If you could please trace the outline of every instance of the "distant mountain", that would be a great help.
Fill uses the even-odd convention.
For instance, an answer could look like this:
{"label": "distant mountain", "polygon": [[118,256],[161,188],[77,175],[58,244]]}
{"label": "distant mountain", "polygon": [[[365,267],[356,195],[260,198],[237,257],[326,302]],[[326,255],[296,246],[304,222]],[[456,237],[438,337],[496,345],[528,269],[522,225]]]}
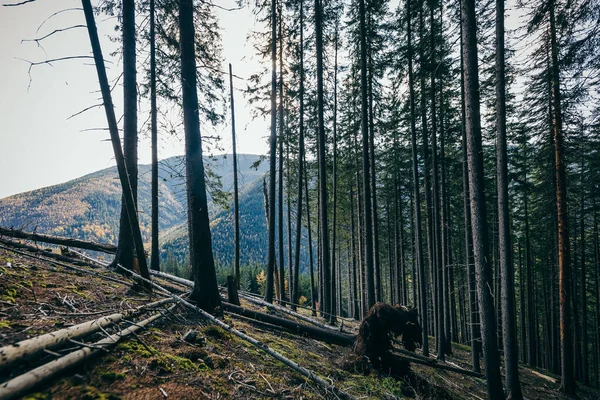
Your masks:
{"label": "distant mountain", "polygon": [[[0,199],[0,226],[83,239],[106,243],[117,243],[121,198],[121,190],[116,167],[107,168],[68,182]],[[180,156],[162,160],[159,165],[159,229],[164,232],[187,221],[186,210],[185,179],[184,158]],[[150,190],[151,165],[140,165],[138,191],[139,211],[142,233],[146,242],[150,237],[150,213],[151,209]],[[261,163],[256,170],[252,166],[261,156],[241,154],[237,158],[241,190],[266,173],[266,163]],[[228,191],[233,181],[231,155],[205,157],[205,164],[212,173],[207,175],[220,176],[223,183],[223,190]],[[222,209],[210,202],[209,207],[213,215]]]}

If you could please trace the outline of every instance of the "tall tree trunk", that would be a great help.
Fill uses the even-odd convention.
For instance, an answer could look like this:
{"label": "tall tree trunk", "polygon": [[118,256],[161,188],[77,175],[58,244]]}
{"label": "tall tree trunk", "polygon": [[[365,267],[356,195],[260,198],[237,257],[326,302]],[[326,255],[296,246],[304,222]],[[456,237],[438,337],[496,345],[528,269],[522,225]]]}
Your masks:
{"label": "tall tree trunk", "polygon": [[435,254],[434,258],[435,262],[433,267],[436,275],[436,284],[437,324],[436,341],[438,354],[437,359],[444,361],[447,348],[448,348],[445,327],[445,321],[446,315],[445,310],[444,281],[443,264],[445,260],[442,249],[440,190],[439,186],[437,136],[436,93],[436,59],[435,36],[434,30],[435,22],[434,15],[435,1],[430,4],[430,48],[431,58],[430,62],[431,84],[430,93],[431,99],[431,132],[432,154],[432,183],[433,229],[434,235],[433,246]]}
{"label": "tall tree trunk", "polygon": [[361,121],[363,157],[363,193],[365,236],[364,244],[365,246],[365,269],[366,291],[366,304],[363,306],[368,310],[376,301],[374,274],[373,224],[371,211],[372,211],[371,195],[369,155],[369,136],[368,123],[369,119],[368,106],[367,48],[366,37],[367,33],[365,17],[365,0],[359,0],[360,36],[361,68]]}
{"label": "tall tree trunk", "polygon": [[277,203],[278,209],[278,221],[277,225],[278,231],[278,249],[280,277],[279,286],[280,284],[281,305],[285,306],[286,297],[285,282],[284,235],[283,212],[283,193],[284,189],[283,180],[283,167],[284,151],[283,142],[285,134],[284,117],[284,94],[283,71],[283,36],[282,32],[283,20],[282,5],[280,4],[278,9],[279,13],[278,29],[279,29],[278,37],[279,45],[279,103],[278,107],[279,119],[278,152],[279,156],[278,161],[278,199]]}
{"label": "tall tree trunk", "polygon": [[310,281],[311,287],[311,299],[312,315],[316,317],[316,300],[317,296],[315,287],[314,276],[314,268],[313,247],[312,234],[310,212],[310,207],[308,185],[308,174],[306,162],[306,155],[303,151],[304,177],[305,195],[307,227],[309,250]]}
{"label": "tall tree trunk", "polygon": [[519,240],[518,245],[519,286],[520,288],[520,313],[521,347],[521,358],[523,362],[527,362],[527,353],[526,349],[527,337],[527,329],[525,309],[525,282],[523,269],[522,254],[522,250],[521,243]]}
{"label": "tall tree trunk", "polygon": [[[300,255],[301,237],[302,215],[303,182],[304,166],[304,72],[304,36],[303,32],[304,24],[304,19],[303,0],[300,0],[299,6],[300,8],[300,37],[299,50],[300,54],[299,89],[299,125],[298,148],[298,173],[297,204],[296,227],[294,263],[294,276],[292,282],[292,293],[291,300],[292,304],[298,303],[299,285],[299,273]],[[311,283],[311,293],[312,291],[312,281]],[[292,305],[293,310],[296,307]]]}
{"label": "tall tree trunk", "polygon": [[[143,245],[143,241],[136,209],[135,198],[133,190],[130,181],[129,172],[123,154],[119,138],[117,121],[116,119],[103,57],[95,23],[93,9],[89,0],[82,0],[82,4],[84,11],[88,33],[90,40],[105,110],[119,177],[123,192],[123,202],[125,205],[128,221],[133,238],[134,245],[139,262],[139,266],[142,277],[149,280],[150,276],[147,265]],[[145,289],[151,292],[151,286],[147,285]]]}
{"label": "tall tree trunk", "polygon": [[419,186],[419,175],[417,145],[414,83],[413,60],[412,33],[412,14],[411,6],[412,0],[407,0],[406,4],[407,10],[407,36],[408,56],[410,117],[411,138],[412,160],[413,192],[414,203],[413,201],[415,241],[416,268],[418,269],[419,293],[419,304],[423,336],[422,340],[423,346],[423,356],[429,356],[428,335],[428,312],[427,299],[426,278],[423,253],[421,213],[421,206]]}
{"label": "tall tree trunk", "polygon": [[232,65],[229,63],[230,87],[230,94],[232,126],[232,136],[233,158],[234,197],[234,243],[235,247],[234,254],[234,272],[237,288],[240,289],[240,238],[239,215],[239,197],[237,173],[238,172],[237,161],[236,139],[235,124],[235,116],[234,99],[233,84]]}
{"label": "tall tree trunk", "polygon": [[335,300],[331,293],[332,279],[330,263],[329,231],[328,214],[326,156],[324,109],[323,76],[323,40],[322,17],[323,13],[321,0],[315,0],[315,28],[317,71],[317,113],[318,123],[317,140],[318,144],[319,196],[320,203],[319,208],[320,235],[321,253],[321,263],[323,274],[323,300],[324,310],[327,314],[331,312],[331,306]]}
{"label": "tall tree trunk", "polygon": [[482,339],[488,395],[491,400],[504,398],[502,386],[496,337],[496,319],[492,294],[489,290],[492,282],[492,274],[489,253],[489,247],[485,203],[483,164],[481,136],[480,107],[477,50],[475,4],[474,0],[463,0],[461,4],[462,12],[461,16],[463,44],[465,99],[467,151],[468,160],[471,219],[474,254],[476,269],[481,321]]}
{"label": "tall tree trunk", "polygon": [[354,186],[350,185],[350,207],[351,229],[352,260],[352,297],[354,302],[352,307],[353,315],[354,320],[360,320],[360,301],[358,293],[357,270],[357,248],[356,241],[357,239],[355,222],[354,199],[353,187]]}
{"label": "tall tree trunk", "polygon": [[[335,50],[334,61],[334,91],[333,128],[333,210],[332,233],[332,243],[331,260],[332,276],[335,278],[339,271],[336,268],[337,234],[337,188],[338,184],[337,171],[338,158],[337,139],[337,85],[338,63],[338,23],[336,20],[334,43]],[[336,298],[337,294],[341,294],[341,287],[336,287],[336,279],[332,279],[331,294],[332,298],[330,310],[329,323],[334,326],[337,322],[336,317],[336,313],[341,312],[341,308],[336,307]]]}
{"label": "tall tree trunk", "polygon": [[271,3],[271,84],[271,129],[269,143],[270,150],[269,161],[269,213],[271,217],[268,222],[268,255],[265,300],[270,303],[273,303],[274,275],[274,270],[276,262],[275,247],[275,199],[277,136],[276,130],[277,114],[276,94],[277,90],[276,64],[277,56],[277,0],[272,0]]}
{"label": "tall tree trunk", "polygon": [[[472,363],[474,372],[480,372],[480,357],[481,347],[479,319],[479,311],[477,299],[475,266],[473,256],[472,228],[471,223],[469,179],[467,153],[466,122],[465,87],[465,77],[464,54],[461,50],[460,60],[461,60],[461,118],[463,165],[463,194],[464,216],[465,242],[465,258],[468,287],[469,317],[471,342],[472,348]],[[460,37],[461,49],[464,47],[463,38],[463,26],[461,22],[460,31]],[[460,12],[462,22],[462,11],[462,6]]]}
{"label": "tall tree trunk", "polygon": [[516,319],[514,313],[515,307],[514,278],[509,213],[508,176],[508,164],[506,128],[506,112],[505,63],[504,0],[496,0],[496,102],[497,166],[498,216],[499,249],[501,280],[502,320],[504,359],[506,375],[506,385],[508,397],[513,400],[523,399],[519,380]]}
{"label": "tall tree trunk", "polygon": [[583,383],[589,386],[590,382],[589,380],[588,351],[588,325],[587,296],[586,246],[585,229],[585,180],[584,173],[585,167],[584,163],[583,144],[582,145],[581,182],[581,192],[580,227],[581,266],[581,291],[582,303],[581,307],[582,311],[582,327],[581,332],[583,352],[582,353],[582,369]]}
{"label": "tall tree trunk", "polygon": [[150,0],[150,87],[151,109],[151,134],[152,162],[151,185],[151,200],[152,204],[151,215],[151,235],[152,239],[151,250],[151,268],[156,271],[160,270],[159,230],[159,218],[158,187],[158,159],[157,136],[157,117],[156,84],[156,46],[155,23],[155,0]]}
{"label": "tall tree trunk", "polygon": [[[138,168],[137,169],[138,155],[137,144],[138,140],[137,125],[137,101],[136,36],[135,13],[135,0],[123,0],[122,4],[123,76],[124,109],[123,120],[123,152],[136,207],[137,208]],[[128,217],[123,195],[122,199],[118,245],[117,252],[113,263],[116,267],[117,263],[130,270],[139,271],[138,263],[134,259],[136,255],[134,247],[133,234],[128,223]]]}
{"label": "tall tree trunk", "polygon": [[559,296],[560,304],[560,330],[562,361],[561,368],[561,390],[569,395],[573,395],[575,391],[575,385],[572,358],[567,355],[572,347],[571,317],[570,313],[571,301],[570,291],[571,275],[568,227],[567,195],[562,120],[560,85],[558,58],[558,50],[555,17],[555,0],[550,0],[549,6],[550,16],[550,24],[552,71],[552,88],[555,156],[556,178],[556,194],[558,233]]}
{"label": "tall tree trunk", "polygon": [[218,289],[212,247],[202,153],[202,145],[200,131],[196,75],[196,63],[194,21],[194,8],[192,0],[180,0],[180,6],[179,23],[180,27],[182,96],[184,122],[188,211],[188,226],[190,249],[190,258],[194,279],[194,288],[190,298],[195,301],[199,307],[208,312],[212,312],[222,304]]}

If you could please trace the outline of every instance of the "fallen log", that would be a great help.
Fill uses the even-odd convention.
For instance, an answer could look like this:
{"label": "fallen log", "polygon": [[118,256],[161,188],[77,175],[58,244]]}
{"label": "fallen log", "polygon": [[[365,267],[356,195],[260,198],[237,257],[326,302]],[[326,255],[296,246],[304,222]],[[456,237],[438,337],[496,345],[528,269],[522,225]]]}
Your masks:
{"label": "fallen log", "polygon": [[[25,252],[17,250],[11,247],[4,246],[0,244],[0,248],[31,258],[48,262],[80,273],[96,276],[101,278],[107,280],[120,284],[129,285],[129,283],[119,279],[114,278],[109,276],[103,275],[94,271],[90,271],[72,266],[59,261],[51,260],[44,257],[39,256]],[[67,262],[71,262],[70,258]],[[0,243],[3,242],[0,238]],[[11,244],[8,246],[12,246],[12,242]]]}
{"label": "fallen log", "polygon": [[102,352],[107,347],[114,345],[124,338],[158,319],[164,315],[159,313],[154,315],[100,341],[59,358],[12,379],[0,385],[0,400],[8,400],[18,398],[57,375],[87,359]]}
{"label": "fallen log", "polygon": [[173,302],[173,298],[168,298],[148,304],[140,306],[122,313],[116,313],[70,327],[22,341],[17,343],[0,348],[0,371],[5,369],[17,362],[21,362],[34,357],[47,349],[52,349],[60,346],[71,339],[73,339],[87,336],[105,327],[118,322],[126,318],[140,313],[150,308]]}
{"label": "fallen log", "polygon": [[416,364],[425,365],[433,368],[446,370],[457,373],[482,379],[485,379],[484,375],[468,370],[448,365],[442,363],[438,363],[434,360],[424,360],[417,358],[404,356],[392,351],[391,357],[397,362],[412,362]]}
{"label": "fallen log", "polygon": [[287,319],[271,315],[223,302],[222,305],[223,310],[239,315],[256,320],[275,325],[281,326],[290,330],[297,334],[306,336],[329,343],[348,347],[354,344],[356,337],[351,335],[324,329],[304,324]]}
{"label": "fallen log", "polygon": [[354,399],[354,397],[318,376],[311,371],[301,366],[272,349],[265,344],[253,338],[246,334],[239,331],[210,314],[180,297],[168,291],[156,283],[146,279],[131,271],[130,276],[137,280],[139,280],[151,285],[158,290],[169,295],[180,302],[187,307],[197,312],[206,319],[212,322],[227,331],[248,342],[281,362],[325,389],[326,391],[330,391],[337,397],[345,399]]}
{"label": "fallen log", "polygon": [[81,260],[74,259],[63,255],[53,253],[46,250],[42,249],[22,243],[19,243],[12,240],[7,239],[0,237],[0,243],[8,246],[21,249],[26,250],[32,253],[45,255],[43,256],[57,260],[70,263],[81,266],[86,266],[96,268],[96,266],[88,262]]}
{"label": "fallen log", "polygon": [[0,227],[0,235],[2,235],[15,238],[41,242],[58,245],[102,252],[110,254],[116,254],[117,246],[110,244],[94,243],[94,242],[44,234],[42,234],[13,229],[9,229]]}
{"label": "fallen log", "polygon": [[[256,297],[248,295],[246,292],[238,291],[239,297],[240,297],[254,304],[266,307],[292,316],[306,322],[327,330],[338,331],[337,327],[324,324],[312,318],[303,315],[286,308],[265,301]],[[193,288],[195,282],[162,272],[156,271],[151,271],[151,274],[181,284],[190,288]]]}

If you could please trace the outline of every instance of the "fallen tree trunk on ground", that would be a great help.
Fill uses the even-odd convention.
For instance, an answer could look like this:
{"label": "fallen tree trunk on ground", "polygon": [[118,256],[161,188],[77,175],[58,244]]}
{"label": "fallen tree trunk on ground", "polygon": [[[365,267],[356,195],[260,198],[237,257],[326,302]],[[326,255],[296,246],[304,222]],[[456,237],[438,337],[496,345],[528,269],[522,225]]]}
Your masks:
{"label": "fallen tree trunk on ground", "polygon": [[50,252],[44,249],[42,249],[22,243],[0,237],[0,243],[9,246],[26,250],[32,253],[44,255],[46,257],[61,261],[70,263],[81,266],[86,266],[96,268],[96,266],[88,262],[81,260],[73,259],[73,258]]}
{"label": "fallen tree trunk on ground", "polygon": [[391,355],[397,362],[412,362],[416,364],[425,365],[433,368],[446,370],[457,373],[482,379],[486,379],[484,375],[468,370],[456,367],[451,366],[443,363],[439,363],[434,360],[424,360],[410,356],[401,355],[393,351]]}
{"label": "fallen tree trunk on ground", "polygon": [[[254,304],[266,307],[292,316],[301,320],[312,324],[326,330],[339,331],[336,327],[324,324],[312,318],[303,315],[286,308],[267,302],[263,300],[247,294],[246,292],[238,291],[238,296]],[[193,288],[194,282],[189,280],[178,277],[167,273],[156,271],[151,271],[151,274],[183,285],[190,288]]]}
{"label": "fallen tree trunk on ground", "polygon": [[169,298],[138,307],[121,313],[116,313],[70,327],[22,341],[11,345],[0,348],[0,371],[5,369],[17,362],[21,362],[34,357],[42,352],[46,349],[52,349],[60,346],[69,340],[89,335],[108,326],[118,322],[126,318],[144,311],[150,308],[173,302],[173,299]]}
{"label": "fallen tree trunk on ground", "polygon": [[116,254],[117,246],[110,244],[104,244],[81,240],[49,235],[30,232],[26,232],[21,230],[9,229],[0,227],[0,235],[16,238],[42,242],[51,244],[77,248],[102,252],[110,254]]}
{"label": "fallen tree trunk on ground", "polygon": [[158,313],[134,325],[95,343],[89,347],[85,347],[50,362],[12,379],[0,385],[0,400],[6,400],[18,398],[30,391],[36,386],[43,383],[85,360],[103,351],[104,348],[114,345],[122,339],[160,318],[163,314]]}
{"label": "fallen tree trunk on ground", "polygon": [[335,396],[345,399],[354,399],[354,397],[339,389],[322,378],[318,376],[311,371],[301,366],[272,349],[265,344],[241,332],[221,321],[217,318],[182,298],[168,291],[156,283],[143,278],[139,275],[130,271],[130,274],[134,279],[142,281],[151,285],[155,288],[177,300],[187,307],[197,312],[206,319],[238,337],[250,343],[312,381],[322,387],[327,391],[331,391]]}
{"label": "fallen tree trunk on ground", "polygon": [[[35,259],[40,260],[60,266],[80,273],[96,276],[100,278],[124,285],[128,285],[131,283],[108,276],[106,276],[96,272],[83,269],[72,266],[59,261],[50,260],[46,258],[40,256],[17,250],[11,247],[3,246],[5,245],[0,244],[0,248],[28,257]],[[73,262],[68,257],[66,262]],[[11,242],[8,246],[14,246]],[[4,243],[1,238],[0,243]]]}
{"label": "fallen tree trunk on ground", "polygon": [[348,347],[353,345],[356,337],[352,335],[337,332],[299,323],[291,320],[263,313],[224,302],[222,304],[223,310],[252,319],[283,327],[290,330],[299,335],[305,335],[309,337],[329,343]]}

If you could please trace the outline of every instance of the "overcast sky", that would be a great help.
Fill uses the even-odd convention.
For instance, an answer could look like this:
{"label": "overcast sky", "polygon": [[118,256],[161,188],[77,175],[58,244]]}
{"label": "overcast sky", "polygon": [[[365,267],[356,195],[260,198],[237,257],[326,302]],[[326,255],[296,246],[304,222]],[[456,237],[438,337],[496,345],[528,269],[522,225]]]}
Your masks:
{"label": "overcast sky", "polygon": [[[39,26],[52,14],[60,10],[82,7],[79,0],[39,0],[19,7],[0,7],[0,117],[0,198],[25,191],[57,184],[115,164],[107,131],[85,131],[89,129],[106,127],[106,117],[103,108],[94,109],[72,119],[67,118],[87,107],[99,103],[98,83],[95,68],[88,60],[70,60],[32,67],[29,75],[29,63],[23,60],[35,62],[69,56],[90,55],[91,51],[87,30],[81,28],[59,33],[41,42],[42,48],[34,42],[22,42],[23,39],[37,38],[61,28],[85,23],[82,10],[62,12],[49,20],[37,31]],[[235,74],[245,78],[257,69],[258,62],[247,36],[254,25],[254,18],[248,9],[230,12],[218,11],[223,30],[224,72],[231,61]],[[264,120],[252,121],[245,100],[239,90],[236,94],[236,125],[238,136],[238,152],[259,154],[267,152],[268,125]],[[105,57],[113,61],[108,72],[109,78],[117,76],[123,68],[118,58],[110,58],[109,53],[117,48],[106,36],[115,33],[116,18],[98,17],[97,22]],[[159,159],[183,153],[183,143],[164,139],[160,142]],[[150,141],[142,134],[139,150],[139,163],[150,163]],[[231,152],[229,117],[227,124],[218,128],[224,151]],[[122,91],[118,86],[113,94],[117,115],[122,115]],[[147,107],[142,106],[138,117],[140,126],[148,119]],[[219,0],[219,6],[236,7],[233,0]],[[237,80],[233,85],[240,89],[246,86],[245,82]]]}

